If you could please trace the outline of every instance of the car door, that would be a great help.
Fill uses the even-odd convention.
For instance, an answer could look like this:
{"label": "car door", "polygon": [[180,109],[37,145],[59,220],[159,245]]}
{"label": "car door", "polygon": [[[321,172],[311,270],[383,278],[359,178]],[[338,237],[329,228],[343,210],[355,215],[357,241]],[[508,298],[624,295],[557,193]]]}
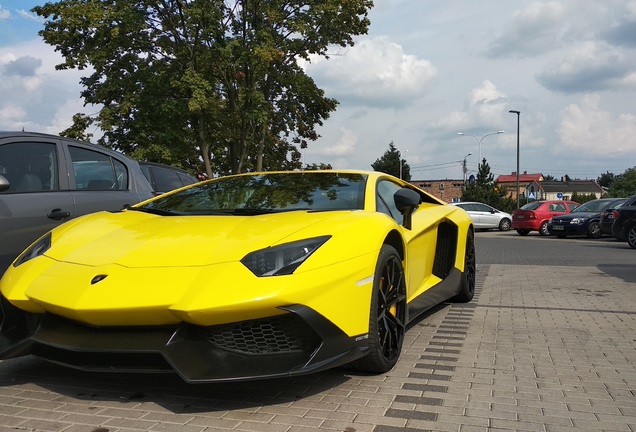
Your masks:
{"label": "car door", "polygon": [[[127,158],[115,156],[109,152],[94,146],[83,146],[76,143],[67,143],[65,147],[68,156],[70,184],[78,216],[104,210],[109,211],[117,211],[127,206],[135,204],[148,197],[141,197],[134,187],[133,182],[133,166],[128,164]],[[138,175],[143,176],[140,170]]]}
{"label": "car door", "polygon": [[0,276],[8,266],[27,246],[49,230],[75,216],[76,212],[72,197],[68,187],[68,176],[59,174],[64,173],[65,160],[60,140],[53,137],[23,135],[0,138],[0,173],[9,183],[9,188],[0,193]]}
{"label": "car door", "polygon": [[498,227],[499,223],[499,216],[496,211],[496,210],[489,206],[481,203],[477,203],[473,205],[475,209],[479,214],[479,222],[480,220],[479,228],[494,228]]}

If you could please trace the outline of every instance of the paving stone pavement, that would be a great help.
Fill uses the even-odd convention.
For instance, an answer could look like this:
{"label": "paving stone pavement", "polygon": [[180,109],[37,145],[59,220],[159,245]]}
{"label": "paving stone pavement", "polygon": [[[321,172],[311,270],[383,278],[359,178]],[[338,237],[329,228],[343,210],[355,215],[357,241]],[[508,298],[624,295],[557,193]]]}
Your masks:
{"label": "paving stone pavement", "polygon": [[599,271],[597,267],[513,265],[478,265],[477,295],[471,304],[442,304],[408,330],[401,359],[389,374],[374,376],[356,374],[340,369],[298,378],[215,385],[189,385],[172,375],[82,374],[29,357],[0,362],[0,431],[127,432],[133,431],[190,432],[235,431],[294,432],[329,431],[362,432],[455,431],[459,432],[516,431],[547,432],[636,431],[636,285]]}

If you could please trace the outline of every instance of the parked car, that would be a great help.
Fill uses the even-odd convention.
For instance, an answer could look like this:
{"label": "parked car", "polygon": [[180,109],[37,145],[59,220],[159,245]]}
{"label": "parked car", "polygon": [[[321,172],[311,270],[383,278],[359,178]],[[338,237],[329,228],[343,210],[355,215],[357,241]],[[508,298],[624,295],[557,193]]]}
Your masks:
{"label": "parked car", "polygon": [[508,231],[511,226],[512,216],[508,213],[499,210],[486,204],[478,202],[457,202],[451,204],[464,209],[470,216],[476,229],[497,229],[501,231]]}
{"label": "parked car", "polygon": [[614,214],[617,209],[624,205],[627,206],[636,205],[636,195],[630,197],[622,199],[623,201],[603,210],[601,213],[600,221],[601,231],[604,235],[612,235],[612,226],[614,222]]}
{"label": "parked car", "polygon": [[612,226],[612,233],[615,238],[621,241],[626,241],[630,247],[636,249],[636,205],[626,206],[624,205],[614,211],[614,216],[615,220]]}
{"label": "parked car", "polygon": [[91,371],[176,372],[187,382],[221,382],[302,375],[347,364],[364,372],[385,373],[392,369],[400,356],[408,325],[432,306],[449,299],[466,303],[474,297],[476,266],[473,223],[468,215],[404,181],[379,172],[326,170],[253,173],[217,178],[172,191],[120,212],[98,212],[54,229],[23,252],[0,281],[0,301],[5,319],[0,329],[0,359],[32,354],[55,363]]}
{"label": "parked car", "polygon": [[27,132],[0,132],[0,276],[18,254],[47,231],[77,216],[101,210],[119,211],[125,206],[132,205],[153,196],[151,185],[143,174],[137,162],[119,153],[99,146],[52,135]]}
{"label": "parked car", "polygon": [[612,208],[626,200],[619,198],[603,198],[589,201],[575,208],[570,213],[552,217],[548,225],[549,234],[555,235],[559,238],[564,238],[568,236],[584,235],[589,238],[600,238],[602,234],[600,223],[601,212],[607,208]]}
{"label": "parked car", "polygon": [[573,201],[559,200],[553,200],[551,201],[534,201],[526,204],[519,209],[513,211],[512,216],[512,228],[516,230],[519,235],[527,235],[532,231],[538,231],[540,235],[544,236],[549,234],[548,227],[549,220],[553,217],[568,213],[581,204]]}
{"label": "parked car", "polygon": [[198,182],[198,179],[187,171],[180,168],[158,163],[144,161],[140,161],[139,164],[144,174],[152,186],[156,194],[161,194],[178,188]]}

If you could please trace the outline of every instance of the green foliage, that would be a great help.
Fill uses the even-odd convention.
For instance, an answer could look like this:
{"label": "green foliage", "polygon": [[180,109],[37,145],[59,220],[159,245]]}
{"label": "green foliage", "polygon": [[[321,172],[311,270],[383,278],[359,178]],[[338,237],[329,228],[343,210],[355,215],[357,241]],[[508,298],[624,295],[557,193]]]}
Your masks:
{"label": "green foliage", "polygon": [[315,127],[322,124],[336,108],[337,101],[326,96],[298,64],[298,59],[309,60],[312,55],[328,57],[329,46],[353,46],[353,36],[366,33],[370,24],[366,14],[373,5],[372,0],[231,0],[172,0],[159,2],[143,0],[61,0],[34,7],[33,11],[46,20],[40,35],[65,58],[57,68],[86,70],[88,74],[81,79],[85,103],[103,107],[95,117],[78,114],[74,126],[63,133],[81,137],[91,121],[105,132],[99,142],[137,158],[186,166],[209,175],[256,170],[300,168],[299,151],[318,138]]}
{"label": "green foliage", "polygon": [[608,196],[615,197],[627,197],[632,195],[636,195],[636,166],[628,169],[622,174],[616,176],[608,191]]}
{"label": "green foliage", "polygon": [[607,172],[603,174],[597,178],[597,182],[600,186],[605,188],[609,188],[617,178],[618,176],[608,171]]}
{"label": "green foliage", "polygon": [[389,145],[389,149],[379,158],[374,163],[370,164],[374,171],[380,171],[408,181],[411,181],[410,167],[406,161],[401,158],[401,154],[397,149],[392,140]]}
{"label": "green foliage", "polygon": [[474,182],[467,184],[464,189],[462,195],[462,201],[473,201],[485,203],[502,211],[511,212],[516,208],[516,201],[508,196],[508,192],[506,188],[496,184],[494,180],[494,176],[491,172],[485,158],[479,166],[478,174]]}
{"label": "green foliage", "polygon": [[573,192],[573,193],[570,199],[573,201],[577,202],[580,204],[597,199],[599,198],[594,193],[584,194],[586,193],[580,194],[576,192]]}

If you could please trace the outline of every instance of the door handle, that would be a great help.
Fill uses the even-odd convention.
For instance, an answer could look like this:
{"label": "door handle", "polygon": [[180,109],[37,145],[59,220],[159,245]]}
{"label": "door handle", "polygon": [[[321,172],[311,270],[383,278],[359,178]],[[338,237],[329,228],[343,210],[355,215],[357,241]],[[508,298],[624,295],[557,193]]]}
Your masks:
{"label": "door handle", "polygon": [[58,221],[62,220],[69,217],[70,213],[66,211],[62,211],[61,209],[54,209],[48,214],[47,215],[48,218]]}

